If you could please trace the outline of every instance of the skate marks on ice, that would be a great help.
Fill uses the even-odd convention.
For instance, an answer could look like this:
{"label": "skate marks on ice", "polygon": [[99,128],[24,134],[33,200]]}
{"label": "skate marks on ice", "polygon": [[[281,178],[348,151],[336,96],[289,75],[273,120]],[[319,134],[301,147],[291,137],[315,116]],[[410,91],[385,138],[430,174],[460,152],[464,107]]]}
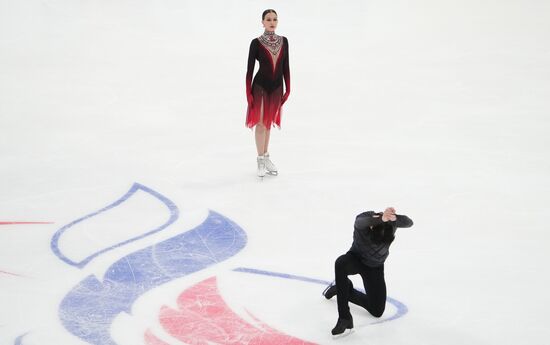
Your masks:
{"label": "skate marks on ice", "polygon": [[23,340],[28,333],[29,332],[25,333],[17,337],[14,342],[14,345],[21,345],[23,344]]}
{"label": "skate marks on ice", "polygon": [[[315,344],[315,343],[294,337],[273,328],[261,321],[244,308],[252,321],[244,319],[231,309],[220,294],[217,282],[217,277],[211,277],[181,292],[177,300],[177,307],[161,306],[157,320],[165,333],[183,343],[192,345],[207,344],[234,345],[240,344],[257,345],[303,344]],[[258,275],[274,280],[275,285],[280,285],[276,281],[280,279],[298,281],[324,286],[331,282],[308,277],[243,267],[233,269],[233,272]],[[388,302],[392,307],[388,311],[393,310],[389,315],[382,319],[376,319],[364,326],[390,321],[404,316],[408,310],[404,304],[392,298],[388,298]],[[159,336],[155,335],[155,331],[150,327],[145,333],[145,341],[147,345],[170,345],[165,341]],[[265,292],[265,286],[259,285],[261,293],[249,295],[244,300],[261,301],[261,297]],[[343,334],[332,337],[336,339],[346,337],[355,331],[349,330]],[[236,278],[235,283],[242,280]]]}
{"label": "skate marks on ice", "polygon": [[[198,226],[173,237],[132,253],[114,262],[106,271],[102,279],[92,275],[87,276],[69,291],[61,301],[58,312],[59,319],[66,330],[87,343],[105,345],[115,345],[110,333],[112,322],[121,313],[130,313],[133,303],[143,294],[170,281],[183,277],[225,260],[240,251],[247,243],[246,234],[238,225],[222,215],[210,210],[207,218]],[[69,265],[82,268],[95,258],[112,250],[151,235],[173,225],[179,217],[179,210],[173,202],[161,194],[136,182],[126,194],[113,203],[97,211],[73,221],[56,232],[51,241],[51,249],[58,258]],[[122,208],[126,204],[130,204],[130,209],[118,214],[118,218],[123,220],[122,225],[115,223],[119,227],[131,227],[142,222],[125,222],[128,215],[139,218],[142,213],[158,222],[152,226],[150,220],[143,220],[150,225],[150,229],[140,229],[141,235],[135,237],[135,228],[119,230],[128,237],[109,244],[110,237],[102,242],[103,247],[95,248],[83,255],[77,252],[67,253],[73,247],[86,248],[85,244],[94,233],[89,231],[88,221],[93,223],[92,230],[102,231],[102,227],[98,227],[94,219]],[[168,214],[162,218],[155,216],[163,213]],[[138,199],[138,203],[131,203],[132,199]],[[21,341],[22,336],[15,341]]]}
{"label": "skate marks on ice", "polygon": [[[54,224],[54,222],[47,222],[27,221],[0,221],[0,225],[41,225]],[[24,278],[28,278],[26,276],[13,272],[8,271],[1,269],[0,270],[0,276],[3,275],[14,277]]]}
{"label": "skate marks on ice", "polygon": [[16,273],[5,271],[4,270],[0,270],[0,275],[5,275],[15,277],[25,277],[21,275]]}
{"label": "skate marks on ice", "polygon": [[[314,344],[285,334],[270,327],[256,318],[252,315],[249,316],[255,321],[255,325],[244,320],[234,312],[230,308],[224,301],[218,290],[216,277],[212,277],[182,292],[177,301],[177,309],[166,306],[162,307],[159,314],[159,321],[168,334],[186,344],[194,345],[205,344],[236,345],[240,344],[257,345],[277,345],[281,344],[296,345],[305,345]],[[169,345],[155,336],[152,331],[148,330],[145,338],[147,345]]]}
{"label": "skate marks on ice", "polygon": [[[332,282],[303,276],[294,275],[283,273],[277,272],[273,272],[251,268],[240,267],[233,270],[239,272],[262,275],[273,277],[300,281],[317,284],[325,286],[329,285]],[[387,296],[387,302],[392,306],[395,311],[390,316],[379,319],[368,324],[378,324],[394,320],[404,316],[404,315],[408,313],[408,308],[405,304],[398,300]],[[365,293],[364,289],[356,289]]]}
{"label": "skate marks on ice", "polygon": [[[92,275],[87,276],[72,288],[61,301],[58,311],[58,316],[65,330],[84,341],[91,344],[116,345],[111,333],[114,320],[123,313],[131,314],[132,306],[140,296],[169,282],[212,266],[233,256],[246,246],[247,236],[243,229],[226,217],[210,210],[208,215],[202,223],[194,228],[167,239],[131,253],[111,264],[102,278]],[[51,241],[52,249],[59,259],[73,267],[83,268],[93,259],[111,250],[150,235],[174,225],[179,216],[178,208],[172,201],[151,189],[136,183],[122,198],[98,211],[76,220],[57,231]],[[249,313],[249,322],[245,320],[230,309],[219,294],[217,286],[217,279],[213,277],[181,292],[177,309],[159,306],[160,314],[159,323],[169,336],[179,339],[190,337],[228,344],[237,344],[244,339],[248,339],[250,344],[312,344],[283,333],[267,326]],[[81,246],[85,237],[74,236],[62,243],[69,232],[78,233],[86,221],[91,221],[102,213],[111,212],[137,194],[142,191],[140,198],[147,197],[163,207],[156,207],[155,211],[165,216],[148,231],[142,231],[140,236],[129,236],[128,240],[118,241],[80,256],[68,255],[61,249],[60,242],[70,248],[72,240],[76,242],[74,246]],[[300,280],[320,284],[327,284],[327,282],[310,278],[238,267],[237,272],[259,274],[272,277]],[[143,338],[149,345],[163,343],[147,326],[143,331]],[[190,335],[182,330],[180,321],[191,317],[198,318],[190,324],[195,325]],[[14,340],[16,345],[21,343],[26,333]],[[203,311],[193,310],[197,301]],[[116,222],[117,226],[125,227],[126,223]],[[397,318],[397,314],[381,322]],[[197,320],[207,324],[201,326]],[[189,296],[194,296],[190,304]]]}
{"label": "skate marks on ice", "polygon": [[[55,233],[51,241],[51,249],[58,258],[70,265],[82,268],[94,258],[104,253],[151,235],[165,229],[176,221],[179,216],[179,210],[173,202],[161,194],[149,188],[135,182],[127,193],[111,204],[97,211],[80,218],[64,226]],[[127,229],[117,229],[113,232],[108,221],[112,221],[112,213],[119,213],[119,219],[125,219]],[[162,213],[161,206],[167,211],[167,220],[159,226],[160,218],[151,220],[151,213],[157,215]],[[127,237],[141,232],[141,235],[128,238]],[[89,253],[83,252],[82,248],[89,248]],[[143,210],[147,211],[154,210],[158,212],[139,212]],[[91,244],[90,238],[95,239]],[[102,223],[102,218],[107,221]],[[115,238],[118,233],[120,238]],[[88,225],[86,221],[93,224]],[[86,244],[85,246],[77,244]]]}
{"label": "skate marks on ice", "polygon": [[89,276],[72,289],[62,301],[59,310],[59,316],[65,328],[74,335],[90,343],[108,345],[115,344],[110,335],[110,328],[116,316],[123,312],[130,314],[133,303],[146,292],[173,280],[198,271],[222,261],[234,255],[246,245],[246,235],[236,224],[219,214],[211,211],[207,219],[196,228],[165,241],[126,256],[110,266],[101,282],[94,276]]}
{"label": "skate marks on ice", "polygon": [[0,225],[41,225],[54,224],[54,222],[41,222],[23,221],[0,221]]}

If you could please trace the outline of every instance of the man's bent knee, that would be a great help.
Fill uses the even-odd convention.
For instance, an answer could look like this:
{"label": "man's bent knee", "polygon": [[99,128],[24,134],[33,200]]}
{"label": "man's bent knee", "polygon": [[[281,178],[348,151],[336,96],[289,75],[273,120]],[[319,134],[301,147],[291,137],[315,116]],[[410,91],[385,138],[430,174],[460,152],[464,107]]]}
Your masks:
{"label": "man's bent knee", "polygon": [[373,308],[372,307],[370,311],[369,309],[369,313],[373,316],[379,318],[383,315],[385,309],[385,305],[382,305],[384,306]]}

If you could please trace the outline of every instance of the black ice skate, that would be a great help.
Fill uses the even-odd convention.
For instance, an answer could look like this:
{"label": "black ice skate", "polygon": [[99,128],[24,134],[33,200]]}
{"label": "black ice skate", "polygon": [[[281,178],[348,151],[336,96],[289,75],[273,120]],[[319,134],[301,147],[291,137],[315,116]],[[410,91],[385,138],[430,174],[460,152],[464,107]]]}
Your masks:
{"label": "black ice skate", "polygon": [[333,297],[337,294],[337,290],[336,286],[334,283],[334,282],[327,286],[327,288],[322,292],[323,296],[327,299],[331,299]]}
{"label": "black ice skate", "polygon": [[351,316],[350,314],[350,319],[338,318],[337,324],[336,325],[332,330],[331,332],[333,336],[341,335],[342,334],[348,329],[351,331],[346,334],[346,335],[350,333],[354,326],[353,325],[353,320]]}
{"label": "black ice skate", "polygon": [[[321,293],[325,296],[326,299],[330,299],[336,295],[337,293],[337,288],[334,281]],[[352,292],[353,290],[353,284],[350,280],[349,282],[349,291]]]}

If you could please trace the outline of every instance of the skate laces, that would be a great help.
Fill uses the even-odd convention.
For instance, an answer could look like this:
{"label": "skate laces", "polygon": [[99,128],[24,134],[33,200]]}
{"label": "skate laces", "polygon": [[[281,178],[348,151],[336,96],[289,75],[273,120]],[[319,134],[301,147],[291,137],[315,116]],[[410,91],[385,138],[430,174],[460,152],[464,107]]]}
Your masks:
{"label": "skate laces", "polygon": [[274,164],[270,159],[270,158],[269,154],[266,154],[262,157],[264,157],[265,165],[267,169],[271,171],[275,171],[277,170]]}
{"label": "skate laces", "polygon": [[258,156],[257,159],[258,168],[264,167],[266,166],[266,162],[264,157],[262,156]]}

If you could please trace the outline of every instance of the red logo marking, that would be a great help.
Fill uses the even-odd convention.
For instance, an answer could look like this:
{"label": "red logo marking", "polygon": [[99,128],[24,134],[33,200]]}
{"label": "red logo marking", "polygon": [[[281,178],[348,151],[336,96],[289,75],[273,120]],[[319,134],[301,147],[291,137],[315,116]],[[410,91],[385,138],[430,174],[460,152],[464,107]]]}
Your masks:
{"label": "red logo marking", "polygon": [[[253,325],[244,320],[230,309],[218,292],[216,276],[203,281],[183,292],[178,298],[178,310],[173,309],[167,306],[162,307],[160,313],[160,322],[164,329],[173,337],[189,345],[206,345],[210,344],[231,345],[243,344],[254,345],[315,345],[313,343],[298,339],[275,330],[258,320],[258,325]],[[155,337],[149,329],[144,336],[148,345],[165,345],[167,343]]]}
{"label": "red logo marking", "polygon": [[0,221],[0,225],[13,225],[30,224],[55,224],[52,222],[13,222],[15,221],[8,222],[4,221]]}

